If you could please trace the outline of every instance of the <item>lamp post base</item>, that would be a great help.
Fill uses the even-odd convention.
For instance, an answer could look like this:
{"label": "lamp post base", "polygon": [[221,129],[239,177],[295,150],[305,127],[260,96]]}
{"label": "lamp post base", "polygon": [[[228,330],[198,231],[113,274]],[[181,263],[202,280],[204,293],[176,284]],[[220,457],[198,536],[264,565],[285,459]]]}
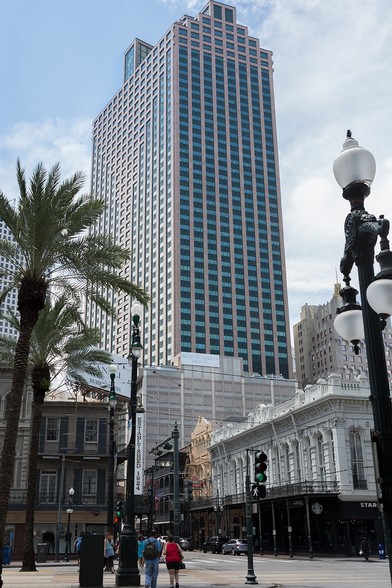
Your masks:
{"label": "lamp post base", "polygon": [[138,567],[138,560],[137,556],[138,552],[138,542],[136,529],[127,524],[123,528],[120,535],[119,556],[119,566],[116,573],[116,586],[140,586],[140,575]]}

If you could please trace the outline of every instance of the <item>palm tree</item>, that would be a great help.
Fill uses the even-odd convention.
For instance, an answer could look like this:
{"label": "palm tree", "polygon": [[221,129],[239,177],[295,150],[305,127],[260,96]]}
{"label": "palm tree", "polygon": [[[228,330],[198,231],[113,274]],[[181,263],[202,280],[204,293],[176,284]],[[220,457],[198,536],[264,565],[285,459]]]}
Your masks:
{"label": "palm tree", "polygon": [[[34,552],[34,513],[36,493],[37,462],[40,430],[44,400],[53,382],[61,372],[66,371],[71,379],[84,383],[81,372],[95,376],[101,374],[95,363],[111,363],[111,354],[96,347],[100,342],[100,334],[98,330],[85,327],[78,307],[74,304],[69,305],[65,296],[61,296],[52,304],[50,300],[40,313],[32,334],[28,369],[31,374],[33,397],[28,466],[24,551],[21,571],[36,571]],[[16,340],[10,336],[0,335],[0,359],[11,364],[15,352]],[[11,313],[7,315],[0,315],[2,319],[7,321],[12,328],[19,332],[20,326],[18,317]]]}
{"label": "palm tree", "polygon": [[15,209],[4,194],[0,191],[0,216],[11,232],[15,241],[0,240],[0,255],[8,260],[11,266],[0,273],[0,277],[7,275],[9,280],[0,297],[0,303],[14,287],[18,289],[18,309],[20,316],[20,331],[16,346],[4,441],[0,461],[0,588],[3,584],[1,576],[4,531],[8,509],[23,388],[25,384],[32,331],[45,304],[49,288],[66,294],[67,298],[79,304],[83,298],[88,298],[107,312],[114,311],[104,296],[108,290],[122,291],[144,304],[148,303],[148,296],[143,289],[132,283],[120,274],[124,264],[131,256],[128,250],[114,243],[107,237],[86,232],[93,227],[105,209],[103,200],[93,200],[87,195],[79,195],[84,182],[84,174],[78,171],[69,179],[61,182],[60,165],[56,164],[48,173],[41,163],[36,168],[27,187],[25,172],[18,160],[17,167],[17,179],[20,193],[18,203]]}

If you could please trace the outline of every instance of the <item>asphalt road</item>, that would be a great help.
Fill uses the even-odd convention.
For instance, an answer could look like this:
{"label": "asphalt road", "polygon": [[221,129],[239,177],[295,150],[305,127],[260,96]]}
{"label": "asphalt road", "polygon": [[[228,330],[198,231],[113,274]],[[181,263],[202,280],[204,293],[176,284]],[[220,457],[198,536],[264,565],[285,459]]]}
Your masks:
{"label": "asphalt road", "polygon": [[[254,571],[259,588],[391,588],[388,560],[374,559],[367,563],[361,558],[346,559],[326,558],[303,559],[267,556],[254,556]],[[186,569],[180,571],[180,588],[220,587],[239,588],[244,586],[248,572],[247,556],[240,556],[204,554],[198,551],[185,553]],[[79,584],[78,569],[74,562],[64,564],[39,564],[37,572],[19,572],[20,566],[16,563],[4,568],[3,573],[4,588],[45,588],[50,586],[54,588],[77,588]],[[158,588],[169,588],[169,577],[165,565],[161,563],[158,581]],[[103,586],[110,588],[115,587],[115,575],[104,573]],[[142,571],[141,576],[141,586],[144,587],[144,575]]]}

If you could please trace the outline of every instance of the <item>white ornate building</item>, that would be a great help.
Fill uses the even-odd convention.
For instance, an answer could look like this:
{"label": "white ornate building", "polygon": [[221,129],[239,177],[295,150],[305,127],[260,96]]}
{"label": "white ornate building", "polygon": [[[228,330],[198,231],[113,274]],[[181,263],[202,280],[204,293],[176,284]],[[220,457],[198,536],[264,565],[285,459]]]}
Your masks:
{"label": "white ornate building", "polygon": [[254,482],[254,450],[262,450],[268,455],[267,482],[267,497],[258,503],[253,501],[252,525],[258,541],[262,542],[264,549],[289,552],[305,550],[312,556],[312,551],[355,554],[362,535],[366,534],[373,545],[382,540],[381,518],[378,508],[371,436],[373,421],[368,379],[363,374],[355,381],[345,382],[338,374],[331,374],[327,380],[321,379],[316,384],[297,391],[294,399],[277,406],[260,404],[244,423],[229,424],[212,434],[211,447],[213,493],[223,497],[225,533],[233,537],[237,534],[245,535],[245,502],[246,475],[250,475],[250,483]]}

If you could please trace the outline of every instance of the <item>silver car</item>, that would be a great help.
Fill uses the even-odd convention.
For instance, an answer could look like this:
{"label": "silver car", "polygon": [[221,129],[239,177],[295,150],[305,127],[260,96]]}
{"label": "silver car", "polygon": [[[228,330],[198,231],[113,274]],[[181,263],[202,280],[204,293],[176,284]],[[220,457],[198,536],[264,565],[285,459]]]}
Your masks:
{"label": "silver car", "polygon": [[222,551],[223,555],[230,554],[235,555],[239,555],[242,553],[247,554],[248,550],[247,541],[242,539],[231,539],[223,546]]}
{"label": "silver car", "polygon": [[179,540],[179,544],[182,550],[187,551],[193,551],[194,547],[193,546],[193,540],[190,538],[180,538]]}

